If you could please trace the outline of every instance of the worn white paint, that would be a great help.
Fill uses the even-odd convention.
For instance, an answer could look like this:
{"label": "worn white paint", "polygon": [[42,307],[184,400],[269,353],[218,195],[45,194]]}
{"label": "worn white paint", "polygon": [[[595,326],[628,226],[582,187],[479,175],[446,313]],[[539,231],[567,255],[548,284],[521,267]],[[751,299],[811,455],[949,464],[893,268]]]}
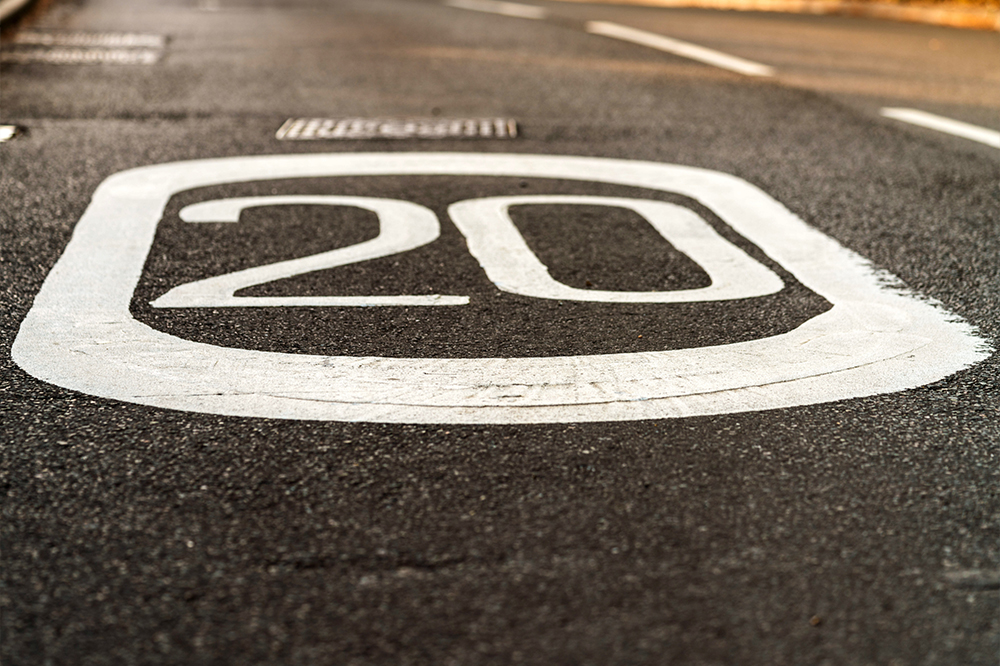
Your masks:
{"label": "worn white paint", "polygon": [[772,67],[680,40],[611,22],[599,21],[590,21],[585,24],[587,32],[630,42],[749,76],[766,77],[774,76],[775,71]]}
{"label": "worn white paint", "polygon": [[270,307],[309,306],[315,307],[461,305],[468,304],[469,298],[461,296],[423,295],[331,297],[251,297],[234,295],[240,290],[306,273],[375,259],[411,250],[436,240],[440,234],[439,220],[431,210],[411,202],[365,197],[290,195],[282,196],[248,197],[206,201],[186,207],[179,212],[184,222],[238,222],[241,211],[253,207],[292,205],[315,205],[357,207],[377,214],[380,227],[379,234],[371,240],[311,256],[264,265],[179,285],[150,304],[159,308],[196,307]]}
{"label": "worn white paint", "polygon": [[914,109],[906,108],[883,108],[880,115],[911,124],[979,142],[993,147],[1000,148],[1000,131],[993,130]]}
{"label": "worn white paint", "polygon": [[539,20],[547,18],[548,13],[544,8],[536,6],[517,3],[492,0],[445,0],[444,4],[451,7],[513,17]]}
{"label": "worn white paint", "polygon": [[[531,297],[560,300],[626,303],[669,303],[715,301],[762,296],[780,291],[784,285],[779,277],[722,237],[694,212],[679,205],[659,201],[590,196],[536,195],[485,198],[454,203],[449,208],[449,216],[466,237],[470,251],[477,259],[489,277],[501,290]],[[654,292],[624,292],[572,288],[553,279],[547,269],[530,249],[510,218],[510,206],[567,204],[618,207],[632,210],[644,217],[663,237],[701,266],[711,278],[711,285],[703,288]]]}
{"label": "worn white paint", "polygon": [[[761,190],[735,176],[686,166],[588,157],[451,153],[340,153],[225,158],[155,165],[114,174],[100,185],[64,253],[48,275],[13,344],[12,360],[40,380],[92,395],[158,407],[237,416],[356,421],[447,423],[521,423],[628,420],[715,414],[796,406],[898,391],[937,381],[986,358],[992,350],[971,328],[937,304],[905,292],[863,259],[802,221]],[[177,192],[223,184],[275,179],[394,175],[497,176],[601,182],[677,193],[697,200],[834,307],[786,334],[734,344],[653,352],[541,358],[406,358],[299,355],[219,347],[178,338],[146,326],[130,316],[129,305],[166,204]]]}

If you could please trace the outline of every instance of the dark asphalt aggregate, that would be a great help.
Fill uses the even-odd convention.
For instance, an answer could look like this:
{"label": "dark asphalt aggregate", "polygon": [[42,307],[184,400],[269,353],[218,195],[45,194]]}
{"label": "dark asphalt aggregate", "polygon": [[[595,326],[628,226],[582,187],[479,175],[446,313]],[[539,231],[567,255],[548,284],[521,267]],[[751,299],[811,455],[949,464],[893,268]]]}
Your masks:
{"label": "dark asphalt aggregate", "polygon": [[[125,168],[196,158],[315,152],[464,151],[613,157],[698,166],[734,174],[765,190],[801,218],[975,326],[987,339],[1000,341],[1000,161],[986,151],[894,124],[818,92],[745,78],[553,24],[464,12],[428,2],[241,3],[245,10],[210,14],[175,1],[141,12],[114,12],[115,1],[51,6],[48,27],[166,32],[172,37],[162,63],[146,68],[2,65],[2,120],[27,126],[28,134],[0,146],[0,299],[0,462],[2,574],[0,655],[5,664],[893,664],[997,664],[1000,645],[1000,356],[934,384],[893,394],[773,411],[653,421],[518,426],[396,425],[251,419],[163,410],[87,396],[35,380],[12,362],[9,351],[20,324],[100,181]],[[148,308],[148,301],[179,282],[371,237],[372,220],[347,215],[334,227],[307,208],[278,218],[247,212],[238,228],[184,225],[171,216],[202,193],[180,193],[169,206],[131,309],[137,318],[172,334],[225,346],[308,353],[455,356],[609,353],[724,343],[789,330],[827,305],[795,281],[760,308],[746,303],[658,307],[541,304],[494,292],[442,213],[442,240],[391,265],[393,283],[375,282],[385,265],[309,276],[260,288],[261,294],[370,293],[371,287],[474,294],[474,308],[457,314],[444,308],[180,312]],[[568,284],[632,289],[654,284],[658,262],[673,261],[682,283],[696,286],[701,272],[622,213],[611,232],[585,226],[570,245],[554,208],[515,218],[529,242]],[[515,140],[279,142],[273,134],[286,118],[306,116],[514,116],[521,128]],[[455,199],[558,187],[586,195],[614,191],[525,180],[384,178],[345,185],[442,206]],[[219,187],[210,196],[328,189],[318,181]]]}

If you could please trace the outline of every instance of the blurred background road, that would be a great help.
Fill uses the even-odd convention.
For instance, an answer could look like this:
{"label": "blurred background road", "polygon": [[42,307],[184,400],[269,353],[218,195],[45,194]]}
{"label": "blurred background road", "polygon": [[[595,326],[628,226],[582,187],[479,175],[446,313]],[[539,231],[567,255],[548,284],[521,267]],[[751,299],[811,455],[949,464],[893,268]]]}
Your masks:
{"label": "blurred background road", "polygon": [[[0,39],[0,157],[0,275],[2,279],[0,411],[3,573],[0,653],[5,664],[994,664],[1000,651],[1000,361],[991,348],[1000,335],[1000,34],[857,18],[553,2],[509,3],[463,0],[43,0]],[[127,169],[187,160],[290,154],[424,152],[585,156],[675,164],[731,174],[755,186],[810,225],[976,329],[985,359],[930,384],[898,392],[761,411],[627,421],[435,424],[283,420],[146,406],[65,389],[27,373],[10,355],[17,332],[102,180]],[[512,297],[487,279],[447,215],[448,202],[482,197],[547,194],[651,198],[639,188],[486,174],[459,178],[419,175],[209,183],[171,197],[131,304],[132,317],[172,336],[225,348],[362,357],[507,358],[640,353],[730,344],[786,333],[830,306],[781,265],[688,197],[660,198],[693,210],[784,282],[780,293],[726,304],[594,304]],[[154,308],[148,303],[182,283],[361,242],[377,235],[377,224],[360,213],[331,225],[318,205],[246,210],[238,224],[186,224],[182,207],[212,198],[327,194],[334,189],[350,195],[411,200],[435,211],[441,221],[440,239],[412,253],[255,287],[248,295],[276,297],[383,294],[469,294],[469,307]],[[634,216],[586,211],[567,223],[559,206],[514,221],[556,279],[581,289],[639,291],[699,288],[708,276]],[[386,138],[407,131],[406,118],[431,133],[480,118],[469,136]],[[296,119],[319,119],[307,141],[278,132]],[[355,119],[373,138],[333,136],[343,119]]]}

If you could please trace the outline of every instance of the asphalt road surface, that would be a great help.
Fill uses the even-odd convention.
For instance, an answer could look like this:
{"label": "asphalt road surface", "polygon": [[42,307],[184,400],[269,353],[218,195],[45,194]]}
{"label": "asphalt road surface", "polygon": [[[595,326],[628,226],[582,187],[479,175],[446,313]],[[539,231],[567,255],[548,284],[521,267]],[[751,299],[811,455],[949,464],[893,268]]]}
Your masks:
{"label": "asphalt road surface", "polygon": [[713,664],[998,664],[1000,654],[1000,253],[1000,38],[994,33],[856,19],[545,2],[522,4],[419,0],[50,0],[3,33],[0,121],[18,128],[0,147],[2,418],[2,659],[4,664]]}

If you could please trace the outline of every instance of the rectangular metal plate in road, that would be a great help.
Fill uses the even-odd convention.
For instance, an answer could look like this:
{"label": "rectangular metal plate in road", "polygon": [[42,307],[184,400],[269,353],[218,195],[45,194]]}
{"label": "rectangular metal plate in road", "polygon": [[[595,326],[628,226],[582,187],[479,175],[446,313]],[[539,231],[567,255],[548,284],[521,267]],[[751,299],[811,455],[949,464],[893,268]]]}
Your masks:
{"label": "rectangular metal plate in road", "polygon": [[106,48],[140,48],[161,49],[165,47],[166,39],[163,35],[130,33],[88,32],[23,31],[14,35],[11,42],[18,45]]}
{"label": "rectangular metal plate in road", "polygon": [[509,139],[517,137],[517,125],[515,120],[507,118],[480,118],[382,119],[348,118],[335,119],[327,118],[293,118],[286,121],[276,133],[276,138],[280,140],[309,140],[330,139],[353,140],[376,139],[436,139],[459,138]]}
{"label": "rectangular metal plate in road", "polygon": [[145,49],[92,49],[54,47],[56,48],[31,48],[0,51],[0,62],[22,64],[37,63],[62,65],[93,64],[148,65],[156,64],[161,56],[161,51]]}
{"label": "rectangular metal plate in road", "polygon": [[153,65],[161,59],[167,39],[162,35],[150,34],[98,32],[29,31],[24,31],[15,35],[0,53],[0,62],[21,64],[36,63],[66,65],[110,64],[125,65]]}

